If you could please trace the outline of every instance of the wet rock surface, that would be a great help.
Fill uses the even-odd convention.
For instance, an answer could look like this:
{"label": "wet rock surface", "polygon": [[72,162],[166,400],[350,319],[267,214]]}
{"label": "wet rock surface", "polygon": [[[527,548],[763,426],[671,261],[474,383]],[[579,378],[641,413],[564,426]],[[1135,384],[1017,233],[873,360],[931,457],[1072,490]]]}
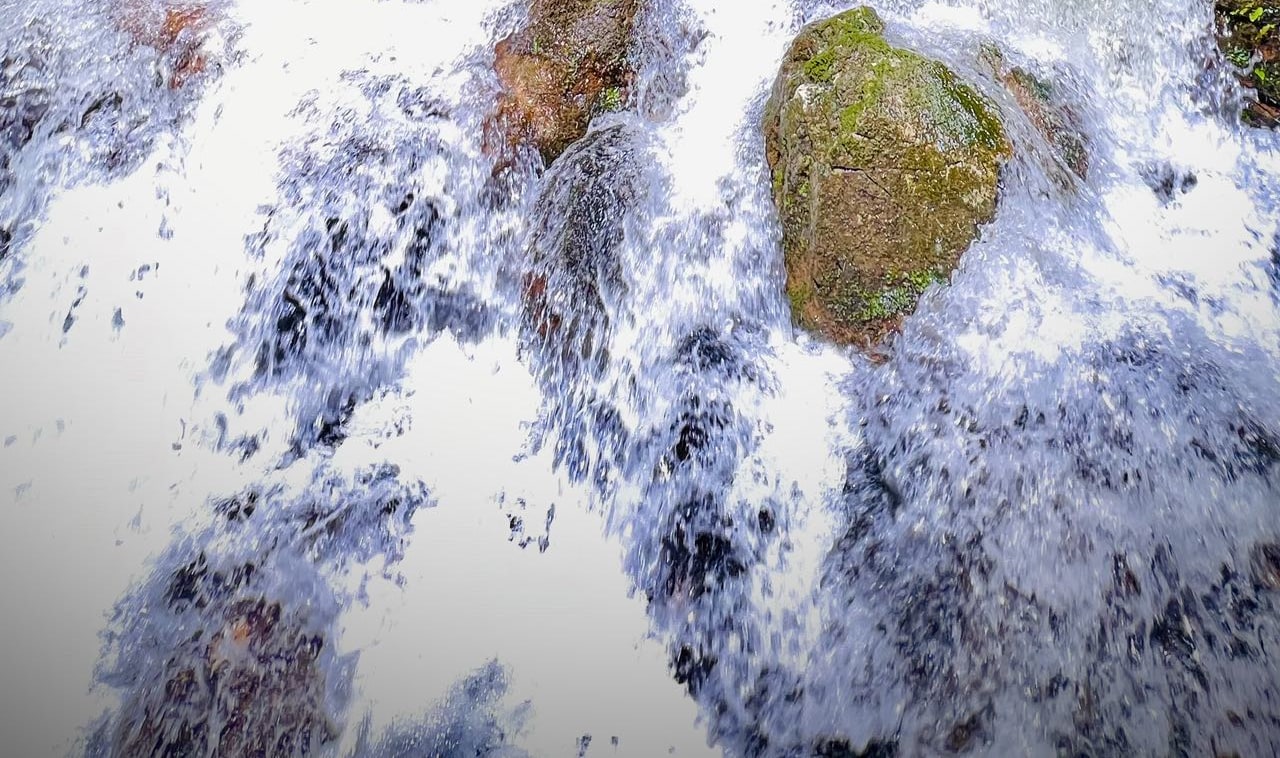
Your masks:
{"label": "wet rock surface", "polygon": [[111,737],[109,754],[125,756],[185,755],[238,756],[315,755],[339,735],[326,703],[326,680],[320,657],[326,652],[326,633],[305,607],[295,607],[263,592],[255,563],[247,563],[219,570],[203,555],[174,572],[158,606],[149,610],[160,619],[170,620],[186,630],[186,639],[165,641],[163,658],[140,667],[131,698],[124,704]]}
{"label": "wet rock surface", "polygon": [[73,25],[62,25],[64,8],[38,0],[19,8],[5,21],[12,24],[0,41],[0,260],[7,257],[17,272],[23,265],[20,252],[44,213],[47,191],[69,177],[112,179],[136,169],[164,136],[178,133],[189,118],[205,84],[217,75],[228,53],[227,38],[234,34],[233,25],[210,4],[134,0],[121,4],[87,4],[76,9]]}
{"label": "wet rock surface", "polygon": [[218,19],[218,10],[205,2],[156,2],[152,0],[126,0],[118,10],[120,28],[137,44],[151,47],[161,54],[167,69],[166,84],[175,90],[206,71],[213,56],[205,47],[210,31]]}
{"label": "wet rock surface", "polygon": [[523,144],[533,148],[548,165],[585,132],[593,115],[621,108],[626,100],[633,76],[631,57],[636,16],[641,6],[640,0],[532,0],[526,25],[498,43],[495,49],[495,69],[503,89],[494,119],[489,123],[491,151],[506,155]]}
{"label": "wet rock surface", "polygon": [[764,116],[766,151],[782,225],[788,290],[796,323],[835,341],[871,348],[890,332],[932,283],[945,281],[983,224],[995,214],[999,169],[1009,150],[1002,126],[985,100],[940,63],[889,45],[883,37],[883,24],[872,10],[860,7],[802,29],[785,57]]}
{"label": "wet rock surface", "polygon": [[635,124],[617,123],[597,129],[573,145],[545,177],[542,191],[535,203],[535,230],[529,254],[529,269],[523,276],[524,317],[538,348],[559,367],[574,369],[607,359],[601,351],[606,339],[611,307],[625,297],[626,288],[619,248],[624,239],[626,218],[641,199],[641,163],[644,158],[643,136]]}
{"label": "wet rock surface", "polygon": [[[341,693],[352,680],[342,615],[363,601],[356,581],[396,571],[418,513],[427,536],[470,539],[450,518],[427,513],[426,479],[443,473],[442,503],[508,520],[510,542],[550,553],[552,518],[580,506],[620,540],[629,588],[647,601],[651,634],[667,645],[671,674],[694,700],[716,750],[732,756],[1059,755],[1269,755],[1278,748],[1274,665],[1280,552],[1268,527],[1280,464],[1268,344],[1218,344],[1185,312],[1117,294],[1101,283],[1129,262],[1160,269],[1158,237],[1115,238],[1105,271],[1092,269],[1088,218],[1120,215],[1085,191],[1064,199],[1010,170],[1002,220],[1045,222],[1025,241],[996,235],[953,292],[911,318],[887,365],[791,336],[773,265],[777,234],[754,140],[704,123],[754,114],[765,92],[746,93],[705,120],[617,114],[597,119],[541,173],[494,175],[480,138],[485,102],[451,103],[419,82],[355,70],[296,109],[307,130],[281,153],[279,197],[243,221],[255,274],[242,278],[236,240],[224,268],[246,285],[243,308],[230,307],[234,344],[211,372],[237,381],[207,444],[252,466],[250,490],[204,502],[209,529],[179,534],[108,631],[121,659],[104,681],[122,690],[124,707],[101,732],[105,755],[311,755],[356,737],[355,755],[523,756],[504,708],[507,660],[529,646],[494,645],[499,659],[433,702],[401,703],[413,716],[381,735]],[[813,193],[794,209],[844,247],[869,229],[911,239],[919,218],[953,213],[953,182],[929,195],[923,177],[993,177],[944,153],[984,124],[963,85],[932,63],[888,46],[868,11],[846,19],[855,26],[791,62],[802,81],[776,109],[782,186]],[[1114,161],[1105,130],[1080,164],[1055,130],[1080,127],[1053,70],[1030,62],[987,82],[1019,138],[1071,176]],[[1156,161],[1127,189],[1177,215],[1181,196],[1220,178],[1192,155]],[[433,604],[421,630],[401,616],[405,654],[359,672],[403,677],[408,656],[460,657],[453,646],[420,643],[427,625],[470,631],[469,597]],[[519,380],[447,391],[456,363],[431,364],[402,377],[400,363],[447,330],[469,360]],[[456,460],[438,451],[502,438],[482,425],[490,414],[522,434],[528,415],[500,415],[526,389],[527,369],[541,390],[528,444]],[[894,274],[877,300],[881,331],[910,310],[938,259],[925,256],[927,277]],[[697,159],[666,165],[663,149],[688,138],[737,150],[732,176],[704,171]],[[830,99],[849,98],[786,156],[782,122]],[[68,112],[92,127],[129,110],[130,97],[96,94]],[[235,415],[268,393],[290,401],[285,414],[260,431]],[[609,732],[590,726],[540,754],[609,752]],[[471,574],[414,562],[412,583],[475,581]],[[504,480],[503,508],[490,507],[486,479],[505,476],[508,451],[530,477]],[[686,189],[715,186],[707,213],[678,213]],[[496,609],[522,589],[514,571],[486,585]],[[1005,328],[1019,323],[1042,342],[1036,355],[1020,353]],[[619,712],[664,737],[670,723],[629,705]],[[552,581],[530,600],[549,606],[580,587]],[[523,617],[515,630],[521,642],[561,631]],[[90,307],[60,308],[53,324],[89,323]],[[869,207],[887,210],[834,231],[831,220]],[[588,674],[569,684],[586,692],[624,680]],[[855,260],[836,259],[830,281],[859,274]],[[821,199],[858,179],[856,203]],[[495,234],[487,224],[506,207],[522,215]],[[1102,311],[1120,314],[1122,325],[1077,324]],[[527,181],[530,194],[500,197],[502,181]],[[278,462],[260,454],[283,439],[295,447]],[[928,85],[895,101],[899,78]],[[931,238],[967,246],[977,221],[963,233]],[[773,30],[795,28],[782,11],[766,19]],[[1236,318],[1208,289],[1204,307]],[[741,41],[748,55],[763,34],[751,28]],[[80,373],[114,388],[86,359]],[[880,118],[933,136],[888,131]],[[739,32],[715,25],[710,45]]]}
{"label": "wet rock surface", "polygon": [[981,56],[983,62],[1011,95],[1015,103],[1050,148],[1053,161],[1065,170],[1059,178],[1064,185],[1088,177],[1090,147],[1082,124],[1081,106],[1058,82],[1067,78],[1063,71],[1033,71],[1023,66],[1009,64],[997,46],[984,44]]}

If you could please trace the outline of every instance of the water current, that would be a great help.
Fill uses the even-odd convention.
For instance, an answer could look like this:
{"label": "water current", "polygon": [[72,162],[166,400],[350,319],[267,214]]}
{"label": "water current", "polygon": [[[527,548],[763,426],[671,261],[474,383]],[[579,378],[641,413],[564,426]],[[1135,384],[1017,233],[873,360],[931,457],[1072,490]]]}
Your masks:
{"label": "water current", "polygon": [[[1241,93],[1213,43],[1213,8],[1203,0],[877,0],[889,40],[946,62],[997,104],[1016,148],[1003,174],[999,210],[945,286],[934,285],[882,353],[865,357],[793,330],[759,121],[785,48],[804,24],[850,6],[795,0],[652,0],[640,18],[635,96],[546,169],[533,159],[495,175],[482,133],[497,90],[492,45],[519,24],[524,7],[499,0],[262,0],[206,3],[199,37],[148,43],[129,23],[163,25],[163,7],[98,0],[10,0],[0,15],[0,589],[0,741],[12,755],[329,755],[430,756],[1275,755],[1280,743],[1280,137],[1238,123]],[[1087,181],[1065,186],[1042,137],[981,61],[988,41],[1076,101],[1091,155]],[[539,309],[521,300],[531,276],[545,289]]]}

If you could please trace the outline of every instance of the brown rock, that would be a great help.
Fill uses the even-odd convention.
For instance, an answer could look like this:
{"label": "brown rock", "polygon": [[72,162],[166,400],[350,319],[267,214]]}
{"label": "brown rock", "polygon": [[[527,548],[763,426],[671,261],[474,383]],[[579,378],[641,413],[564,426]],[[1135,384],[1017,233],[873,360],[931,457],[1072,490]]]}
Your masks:
{"label": "brown rock", "polygon": [[1084,132],[1078,104],[1061,88],[1048,79],[1019,66],[1009,66],[1000,49],[993,44],[983,46],[981,59],[995,78],[1004,85],[1018,107],[1027,117],[1031,124],[1048,144],[1057,163],[1066,168],[1071,175],[1059,176],[1063,184],[1071,183],[1072,178],[1086,179],[1089,166],[1089,144]]}
{"label": "brown rock", "polygon": [[200,755],[224,758],[247,756],[319,754],[340,736],[326,697],[326,670],[322,660],[327,643],[322,625],[317,623],[306,604],[289,602],[250,590],[253,565],[225,574],[213,570],[202,556],[175,574],[166,597],[174,623],[186,632],[175,647],[153,652],[153,663],[126,700],[111,739],[111,754],[124,757],[168,755]]}
{"label": "brown rock", "polygon": [[215,19],[203,2],[167,2],[159,4],[145,0],[125,0],[120,10],[120,26],[136,44],[152,47],[169,60],[171,70],[168,82],[169,87],[175,89],[182,86],[193,77],[205,71],[208,64],[207,54],[203,49],[208,33]]}
{"label": "brown rock", "polygon": [[509,156],[518,145],[533,146],[548,164],[585,133],[591,118],[598,113],[620,108],[627,98],[632,78],[630,58],[634,25],[641,0],[532,0],[527,25],[498,43],[495,49],[495,70],[503,88],[495,115],[486,127],[486,143],[491,153]]}
{"label": "brown rock", "polygon": [[1274,543],[1259,543],[1250,552],[1252,576],[1256,584],[1269,590],[1280,590],[1280,544]]}
{"label": "brown rock", "polygon": [[637,205],[644,190],[639,168],[646,150],[638,131],[625,123],[596,128],[572,145],[547,173],[533,212],[534,233],[529,254],[531,269],[525,273],[522,293],[527,324],[548,358],[565,367],[597,364],[605,358],[599,351],[609,319],[606,303],[621,298],[626,290],[618,251],[624,240],[624,218]]}
{"label": "brown rock", "polygon": [[1028,117],[1032,124],[1048,142],[1056,155],[1076,177],[1083,179],[1087,177],[1089,158],[1087,143],[1082,130],[1079,117],[1075,109],[1058,97],[1052,85],[1021,68],[1015,67],[1001,73],[1001,80],[1013,96],[1019,107]]}

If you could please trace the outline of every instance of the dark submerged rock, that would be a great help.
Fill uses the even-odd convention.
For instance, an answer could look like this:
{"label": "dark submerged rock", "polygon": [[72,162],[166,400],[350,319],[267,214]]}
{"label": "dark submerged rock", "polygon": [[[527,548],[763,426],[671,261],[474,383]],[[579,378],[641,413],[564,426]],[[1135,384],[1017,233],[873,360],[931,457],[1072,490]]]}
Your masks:
{"label": "dark submerged rock", "polygon": [[616,123],[593,131],[569,149],[546,176],[544,187],[535,204],[529,269],[523,276],[523,299],[526,330],[550,366],[572,370],[601,364],[607,357],[602,350],[610,320],[608,304],[625,296],[626,287],[618,256],[625,234],[624,219],[640,200],[643,189],[640,162],[644,153],[639,129],[627,123]]}
{"label": "dark submerged rock", "polygon": [[162,605],[150,612],[185,632],[180,640],[142,670],[110,736],[110,754],[124,756],[185,755],[235,756],[315,755],[339,736],[326,697],[326,669],[321,660],[327,646],[325,630],[305,605],[298,606],[266,590],[254,563],[218,569],[204,554],[174,572],[162,597]]}

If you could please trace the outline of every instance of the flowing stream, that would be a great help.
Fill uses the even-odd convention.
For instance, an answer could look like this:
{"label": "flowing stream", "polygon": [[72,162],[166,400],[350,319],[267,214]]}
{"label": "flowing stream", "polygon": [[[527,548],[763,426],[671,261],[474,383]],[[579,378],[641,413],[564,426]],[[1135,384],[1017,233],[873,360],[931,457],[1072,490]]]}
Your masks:
{"label": "flowing stream", "polygon": [[[652,0],[640,18],[636,95],[548,168],[521,164],[495,176],[481,136],[497,90],[492,45],[520,22],[523,6],[500,0],[267,0],[211,2],[198,67],[183,46],[142,45],[108,0],[8,0],[0,15],[0,499],[5,527],[0,560],[0,742],[11,755],[657,756],[1277,755],[1280,740],[1280,137],[1239,125],[1240,92],[1214,46],[1212,6],[1203,0],[875,0],[891,41],[946,62],[998,105],[1016,149],[1003,174],[999,210],[946,286],[932,286],[884,354],[867,359],[792,330],[759,122],[780,59],[800,26],[850,6],[800,0]],[[1087,181],[1064,184],[1035,128],[982,61],[989,42],[1076,102],[1090,155]],[[546,283],[557,329],[532,316],[520,296],[530,275]]]}

